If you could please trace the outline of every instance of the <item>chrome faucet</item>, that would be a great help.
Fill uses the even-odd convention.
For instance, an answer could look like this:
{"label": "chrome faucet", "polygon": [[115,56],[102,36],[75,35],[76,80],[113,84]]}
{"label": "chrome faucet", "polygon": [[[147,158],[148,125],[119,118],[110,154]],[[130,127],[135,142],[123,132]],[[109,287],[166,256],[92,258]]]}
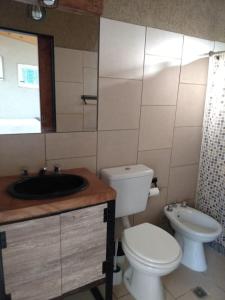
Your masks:
{"label": "chrome faucet", "polygon": [[61,173],[61,169],[60,166],[56,165],[54,167],[54,173],[59,174]]}
{"label": "chrome faucet", "polygon": [[187,203],[188,202],[184,201],[181,203],[181,207],[186,208],[187,207]]}
{"label": "chrome faucet", "polygon": [[43,167],[42,170],[41,168],[38,174],[40,176],[45,175],[47,172],[47,167]]}

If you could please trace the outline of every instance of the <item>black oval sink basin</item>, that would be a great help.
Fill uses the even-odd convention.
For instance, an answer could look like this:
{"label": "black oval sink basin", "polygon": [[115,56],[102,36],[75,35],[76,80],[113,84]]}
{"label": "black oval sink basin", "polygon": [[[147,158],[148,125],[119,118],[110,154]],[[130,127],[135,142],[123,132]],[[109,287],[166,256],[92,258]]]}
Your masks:
{"label": "black oval sink basin", "polygon": [[48,175],[43,175],[31,177],[26,178],[19,181],[15,182],[8,187],[9,194],[16,198],[23,199],[32,200],[52,198],[69,195],[75,193],[79,192],[85,189],[88,185],[88,181],[84,178],[80,176],[76,175],[66,174],[52,174]]}

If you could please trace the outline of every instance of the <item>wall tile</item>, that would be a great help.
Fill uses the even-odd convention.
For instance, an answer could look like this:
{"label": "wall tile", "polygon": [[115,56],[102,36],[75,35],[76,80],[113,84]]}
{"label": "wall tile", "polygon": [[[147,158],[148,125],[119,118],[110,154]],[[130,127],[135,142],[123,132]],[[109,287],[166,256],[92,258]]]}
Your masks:
{"label": "wall tile", "polygon": [[83,129],[83,114],[57,114],[56,116],[57,122],[56,120],[57,126],[57,132],[65,132],[82,131]]}
{"label": "wall tile", "polygon": [[101,77],[123,78],[132,79],[142,79],[143,75],[144,48],[145,46],[145,27],[101,18],[100,27],[100,67],[99,71]]}
{"label": "wall tile", "polygon": [[141,213],[134,215],[134,225],[136,225],[147,222],[152,224],[159,225],[163,222],[164,213],[163,209],[166,204],[167,190],[166,188],[162,188],[161,190],[160,188],[160,195],[158,196],[153,197],[149,197],[148,203],[145,211]]}
{"label": "wall tile", "polygon": [[97,105],[89,104],[84,106],[84,120],[83,129],[87,131],[95,131],[97,127],[97,111],[98,107]]}
{"label": "wall tile", "polygon": [[148,150],[164,148],[171,148],[172,144],[173,131],[175,118],[175,106],[143,106],[141,110],[140,134],[139,141],[139,150]]}
{"label": "wall tile", "polygon": [[86,67],[93,68],[97,69],[98,65],[98,52],[84,51],[83,52],[83,66]]}
{"label": "wall tile", "polygon": [[73,157],[92,156],[96,156],[96,152],[97,132],[74,132],[72,133],[52,133],[46,135],[46,152],[47,160],[53,159]]}
{"label": "wall tile", "polygon": [[48,160],[47,163],[47,167],[51,169],[54,169],[54,166],[60,166],[60,168],[65,169],[80,168],[85,167],[83,168],[87,168],[91,171],[95,173],[96,171],[96,156],[92,156],[90,157],[86,157],[68,158],[62,159]]}
{"label": "wall tile", "polygon": [[181,59],[182,53],[183,39],[183,35],[181,34],[176,33],[148,27],[147,29],[146,44],[145,53],[148,54],[168,57],[177,58]]}
{"label": "wall tile", "polygon": [[158,179],[158,183],[159,187],[167,187],[168,185],[169,173],[170,165],[171,149],[161,149],[163,150],[158,150],[144,151],[138,152],[138,163],[140,163],[144,164],[148,166],[154,170],[154,174]]}
{"label": "wall tile", "polygon": [[99,85],[99,130],[126,129],[135,129],[139,127],[140,108],[141,102],[141,97],[142,85],[141,81],[120,79],[100,78]]}
{"label": "wall tile", "polygon": [[225,43],[221,42],[217,42],[216,40],[214,47],[214,51],[225,51]]}
{"label": "wall tile", "polygon": [[83,84],[78,83],[64,82],[56,82],[56,109],[57,113],[82,113],[83,111],[83,101],[81,100],[81,96],[83,93]]}
{"label": "wall tile", "polygon": [[45,139],[44,135],[40,134],[20,134],[16,135],[0,135],[0,145],[1,143],[0,152],[0,176],[3,176],[20,174],[22,168],[27,168],[29,172],[35,172],[39,171],[39,169],[45,165]]}
{"label": "wall tile", "polygon": [[212,41],[186,36],[184,38],[183,55],[182,59],[181,76],[180,80],[182,83],[207,84],[208,68],[208,62],[209,60],[207,56],[209,52],[214,49],[214,42]]}
{"label": "wall tile", "polygon": [[191,200],[195,198],[196,189],[198,173],[198,165],[189,165],[191,166],[186,166],[171,168],[170,173],[169,181],[168,196],[168,200],[167,198],[168,203],[171,202],[177,201],[178,202],[186,200]]}
{"label": "wall tile", "polygon": [[198,163],[199,161],[200,152],[202,136],[202,128],[200,127],[181,127],[179,128],[175,128],[174,135],[173,147],[172,156],[171,166],[179,166]]}
{"label": "wall tile", "polygon": [[116,131],[102,131],[98,132],[98,152],[97,154],[98,158],[98,162],[97,164],[98,170],[102,168],[109,167],[124,165],[135,164],[137,160],[138,135],[138,130],[120,130]]}
{"label": "wall tile", "polygon": [[208,72],[208,67],[209,59],[207,58],[194,58],[190,61],[191,60],[186,61],[182,61],[181,73],[180,80],[181,83],[203,84],[207,84]]}
{"label": "wall tile", "polygon": [[209,40],[203,39],[198,38],[189,36],[184,36],[183,53],[183,58],[184,60],[198,56],[207,54],[214,49],[214,42]]}
{"label": "wall tile", "polygon": [[77,82],[83,83],[81,82],[83,82],[82,57],[82,51],[56,47],[55,50],[55,75],[56,81]]}
{"label": "wall tile", "polygon": [[84,68],[83,72],[84,80],[84,94],[86,95],[90,95],[97,96],[97,84],[98,80],[97,75],[97,69],[89,68]]}
{"label": "wall tile", "polygon": [[180,84],[179,89],[177,108],[176,117],[176,126],[202,126],[204,112],[205,100],[206,87],[202,85],[182,84]]}
{"label": "wall tile", "polygon": [[177,59],[166,58],[164,57],[146,55],[145,58],[144,75],[142,105],[176,105],[178,88],[180,71],[180,65],[181,61]]}

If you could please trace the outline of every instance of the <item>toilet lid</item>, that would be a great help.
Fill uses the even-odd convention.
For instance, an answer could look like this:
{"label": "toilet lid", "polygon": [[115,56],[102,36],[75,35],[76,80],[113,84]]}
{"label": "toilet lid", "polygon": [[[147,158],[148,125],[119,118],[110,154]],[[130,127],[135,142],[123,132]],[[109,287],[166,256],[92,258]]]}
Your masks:
{"label": "toilet lid", "polygon": [[126,244],[133,253],[143,260],[148,261],[153,263],[162,264],[170,263],[176,260],[180,253],[180,247],[177,242],[172,236],[162,229],[154,225],[148,223],[144,223],[130,228],[124,231],[124,240]]}

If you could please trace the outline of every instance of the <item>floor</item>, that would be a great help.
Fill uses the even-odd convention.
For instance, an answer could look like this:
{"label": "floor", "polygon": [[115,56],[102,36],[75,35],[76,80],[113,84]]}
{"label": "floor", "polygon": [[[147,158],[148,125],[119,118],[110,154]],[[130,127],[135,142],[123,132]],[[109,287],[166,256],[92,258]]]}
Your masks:
{"label": "floor", "polygon": [[[206,300],[225,300],[225,257],[220,255],[216,252],[210,248],[206,248],[206,252],[208,263],[208,268],[207,272],[201,273],[195,272],[181,265],[177,270],[167,276],[163,278],[163,282],[166,292],[166,300],[197,300],[201,299]],[[129,295],[124,285],[114,286],[114,291],[113,300],[134,300],[134,298]],[[64,300],[94,300],[94,299],[89,292],[85,292],[85,293],[70,297]],[[203,288],[207,293],[208,295],[203,298],[199,298],[193,294],[193,289],[199,286]],[[156,300],[149,298],[145,300]]]}

